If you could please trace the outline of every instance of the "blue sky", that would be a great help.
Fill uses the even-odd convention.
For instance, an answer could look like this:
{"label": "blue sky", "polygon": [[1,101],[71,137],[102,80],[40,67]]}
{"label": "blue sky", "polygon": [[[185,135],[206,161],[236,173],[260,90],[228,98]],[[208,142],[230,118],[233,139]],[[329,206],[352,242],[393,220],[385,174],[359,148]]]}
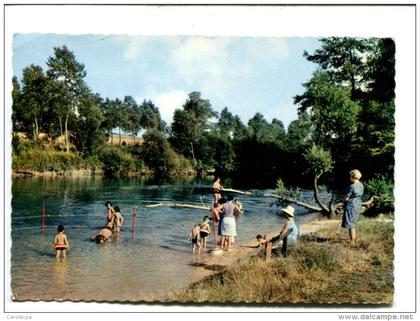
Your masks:
{"label": "blue sky", "polygon": [[52,34],[15,34],[13,44],[13,73],[21,80],[23,69],[31,64],[40,65],[45,71],[47,58],[53,55],[53,47],[66,45],[75,55],[77,60],[85,65],[87,75],[85,79],[92,91],[110,99],[121,98],[130,94],[139,103],[144,99],[151,99],[159,108],[164,120],[169,124],[175,108],[181,108],[191,91],[200,91],[204,99],[209,99],[214,110],[221,111],[226,105],[232,113],[240,116],[245,124],[258,111],[269,121],[276,117],[287,126],[292,120],[297,118],[296,107],[293,103],[293,96],[302,93],[303,89],[301,84],[307,81],[315,70],[316,66],[303,58],[303,50],[311,52],[320,47],[320,42],[315,38],[222,37],[172,36],[74,35]]}

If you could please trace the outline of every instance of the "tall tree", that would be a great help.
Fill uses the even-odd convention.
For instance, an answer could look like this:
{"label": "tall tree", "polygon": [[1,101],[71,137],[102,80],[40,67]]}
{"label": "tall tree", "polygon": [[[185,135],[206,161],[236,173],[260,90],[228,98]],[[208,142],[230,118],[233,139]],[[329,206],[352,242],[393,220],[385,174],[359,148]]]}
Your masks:
{"label": "tall tree", "polygon": [[22,113],[21,117],[31,120],[32,134],[35,141],[38,136],[43,113],[47,111],[49,104],[47,89],[47,79],[41,67],[39,66],[31,65],[23,70],[22,90],[21,101],[21,108],[20,112]]}
{"label": "tall tree", "polygon": [[193,92],[189,94],[189,98],[183,106],[183,109],[176,109],[174,113],[173,122],[171,126],[171,133],[170,142],[175,149],[186,157],[192,159],[196,167],[199,163],[198,160],[204,160],[205,155],[200,155],[201,143],[200,143],[206,131],[210,129],[209,119],[217,116],[217,113],[213,110],[209,101],[201,98],[201,93],[197,92]]}
{"label": "tall tree", "polygon": [[138,105],[132,96],[125,96],[124,98],[123,105],[124,113],[125,117],[126,117],[124,122],[123,127],[125,131],[131,133],[133,140],[133,144],[135,141],[135,137],[138,133],[140,129],[140,123],[141,113],[140,109]]}
{"label": "tall tree", "polygon": [[310,55],[306,50],[303,55],[310,61],[318,64],[322,70],[326,71],[335,84],[343,86],[350,86],[351,90],[351,98],[354,99],[358,98],[363,89],[366,84],[365,74],[366,70],[366,56],[371,49],[370,42],[366,39],[343,37],[330,37],[321,39],[322,47]]}
{"label": "tall tree", "polygon": [[86,76],[85,66],[77,61],[73,52],[69,50],[66,46],[54,48],[54,56],[48,58],[47,65],[49,68],[47,72],[48,77],[54,81],[55,89],[57,93],[61,96],[61,102],[63,103],[64,125],[66,150],[68,153],[69,149],[68,121],[71,114],[77,113],[77,110],[81,97],[89,90],[84,81],[84,77]]}
{"label": "tall tree", "polygon": [[163,132],[165,129],[166,124],[165,123],[161,118],[160,111],[159,113],[159,108],[150,100],[143,100],[143,101],[140,105],[140,126],[145,129],[150,129],[154,128],[158,130]]}
{"label": "tall tree", "polygon": [[104,118],[101,108],[102,100],[99,95],[88,94],[81,98],[79,106],[79,115],[77,121],[77,125],[75,129],[76,133],[76,147],[83,155],[88,156],[94,154],[105,142],[105,130],[102,125]]}
{"label": "tall tree", "polygon": [[23,130],[25,126],[24,125],[24,121],[23,117],[24,113],[22,109],[22,92],[21,87],[19,81],[15,75],[12,79],[12,127],[14,132],[16,131]]}

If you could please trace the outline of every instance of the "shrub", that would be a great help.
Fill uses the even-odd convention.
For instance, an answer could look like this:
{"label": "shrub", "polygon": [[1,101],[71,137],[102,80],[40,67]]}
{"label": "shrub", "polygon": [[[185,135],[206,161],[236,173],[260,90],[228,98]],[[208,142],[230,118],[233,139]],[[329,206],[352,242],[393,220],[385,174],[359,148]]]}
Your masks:
{"label": "shrub", "polygon": [[18,153],[13,153],[12,166],[13,170],[32,170],[41,172],[48,171],[60,172],[83,167],[85,163],[81,157],[74,153],[67,153],[63,151],[57,151],[51,148],[46,148],[30,146],[22,146]]}
{"label": "shrub", "polygon": [[394,181],[381,175],[379,175],[374,178],[369,180],[365,185],[365,194],[369,196],[377,196],[378,198],[374,203],[373,207],[369,210],[372,214],[387,213],[394,213],[394,196],[393,192],[394,186]]}
{"label": "shrub", "polygon": [[99,156],[99,160],[103,163],[102,167],[104,172],[104,175],[110,177],[121,177],[128,176],[131,171],[132,173],[135,169],[135,163],[133,157],[128,153],[122,149],[116,146],[107,146],[101,150]]}

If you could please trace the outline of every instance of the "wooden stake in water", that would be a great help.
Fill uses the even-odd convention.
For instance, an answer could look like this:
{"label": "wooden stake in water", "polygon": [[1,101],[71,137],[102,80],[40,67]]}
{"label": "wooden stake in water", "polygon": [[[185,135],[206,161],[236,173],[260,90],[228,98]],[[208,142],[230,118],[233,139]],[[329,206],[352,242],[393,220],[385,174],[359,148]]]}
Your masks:
{"label": "wooden stake in water", "polygon": [[134,207],[132,210],[132,239],[134,239],[135,231],[135,224],[136,210]]}
{"label": "wooden stake in water", "polygon": [[41,229],[42,235],[45,235],[45,203],[43,203],[42,210],[42,218]]}

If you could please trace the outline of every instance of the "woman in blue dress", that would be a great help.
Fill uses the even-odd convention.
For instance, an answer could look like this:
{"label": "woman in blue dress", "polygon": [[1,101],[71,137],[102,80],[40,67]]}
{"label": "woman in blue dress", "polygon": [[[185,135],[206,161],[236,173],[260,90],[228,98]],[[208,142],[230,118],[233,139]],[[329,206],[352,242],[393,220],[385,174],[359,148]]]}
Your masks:
{"label": "woman in blue dress", "polygon": [[350,243],[355,246],[356,236],[356,227],[359,217],[359,213],[361,206],[362,200],[361,200],[363,193],[364,189],[363,185],[360,181],[361,176],[362,176],[359,170],[356,169],[349,172],[351,184],[348,192],[345,199],[346,203],[342,221],[342,228],[348,229],[350,238]]}

